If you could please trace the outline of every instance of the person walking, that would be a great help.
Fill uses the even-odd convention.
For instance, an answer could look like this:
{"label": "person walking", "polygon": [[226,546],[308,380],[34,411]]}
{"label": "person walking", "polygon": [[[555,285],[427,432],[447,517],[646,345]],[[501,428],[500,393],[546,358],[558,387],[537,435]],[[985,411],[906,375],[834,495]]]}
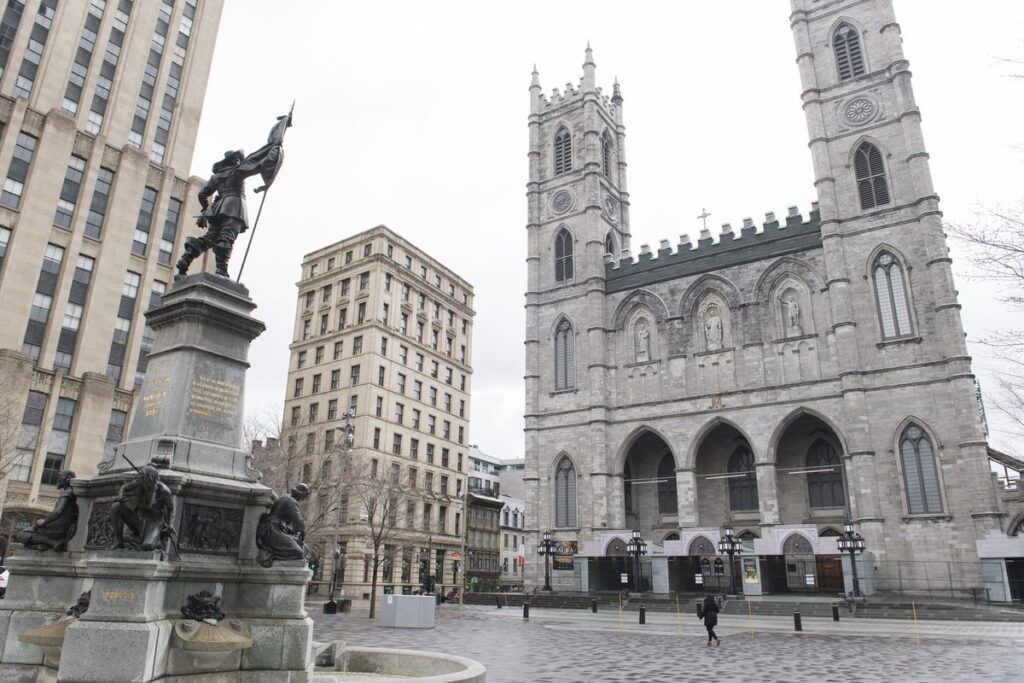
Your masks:
{"label": "person walking", "polygon": [[720,610],[717,600],[713,595],[707,594],[701,606],[700,616],[703,620],[708,635],[707,646],[711,646],[713,639],[717,647],[720,646],[720,638],[716,635],[714,630],[718,620],[718,614]]}

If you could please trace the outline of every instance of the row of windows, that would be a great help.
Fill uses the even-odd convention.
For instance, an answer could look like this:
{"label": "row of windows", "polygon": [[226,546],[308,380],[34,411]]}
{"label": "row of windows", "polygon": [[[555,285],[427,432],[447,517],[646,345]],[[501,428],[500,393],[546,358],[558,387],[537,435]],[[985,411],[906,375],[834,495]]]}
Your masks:
{"label": "row of windows", "polygon": [[[364,353],[363,335],[352,338],[352,357]],[[413,367],[418,372],[426,374],[424,354],[416,352],[413,359]],[[332,361],[340,360],[344,354],[344,339],[333,343]],[[301,350],[296,355],[296,369],[304,369],[308,364],[308,350]],[[429,376],[434,379],[441,379],[441,366],[438,360],[430,360]],[[397,360],[406,367],[409,361],[409,348],[399,344]],[[314,366],[324,363],[326,347],[322,345],[314,348]],[[295,378],[294,384],[293,399],[303,396],[305,378]],[[454,369],[446,364],[443,375],[445,384],[454,387]],[[340,387],[340,369],[330,371],[330,388],[334,390]],[[406,374],[396,373],[396,390],[404,394],[406,385]],[[350,368],[350,384],[359,383],[360,365],[355,365]],[[321,385],[320,374],[314,374],[312,378],[312,393],[319,393]],[[422,383],[415,379],[412,386],[415,398],[421,401]],[[388,359],[388,338],[382,336],[380,354]],[[467,384],[467,377],[465,373],[459,373],[459,390],[465,392]],[[378,366],[378,384],[383,386],[385,382],[385,366]],[[430,388],[431,403],[436,406],[437,388]]]}
{"label": "row of windows", "polygon": [[[931,441],[922,427],[912,423],[903,430],[899,440],[899,459],[907,514],[940,514],[944,509],[937,458]],[[842,462],[837,447],[828,440],[818,439],[809,448],[805,457],[807,494],[810,508],[844,508],[846,504]],[[759,511],[759,502],[755,462],[750,446],[742,442],[734,448],[727,464],[729,505],[731,511]],[[572,528],[577,527],[576,468],[569,456],[563,456],[556,465],[554,485],[554,518],[556,527]],[[666,514],[676,514],[674,495],[671,502],[664,499],[659,483],[659,512]],[[625,509],[632,510],[631,484],[627,480],[625,487]]]}
{"label": "row of windows", "polygon": [[[363,258],[369,258],[373,253],[373,242],[364,244],[361,248],[355,248],[345,251],[343,258],[343,265],[351,264],[356,257],[356,254],[361,253]],[[317,277],[321,272],[329,272],[338,267],[335,256],[326,258],[326,271],[320,270],[323,264],[319,262],[309,264],[306,277],[311,278]],[[424,281],[430,281],[429,276],[431,272],[426,264],[418,263],[418,276]],[[402,265],[406,271],[412,272],[414,267],[413,256],[406,254]],[[433,286],[440,290],[444,283],[444,278],[439,272],[433,272]],[[447,284],[448,297],[456,298],[459,292],[455,283],[450,280]],[[395,246],[387,242],[385,250],[385,254],[388,259],[395,259]],[[463,305],[469,305],[469,292],[460,292]],[[365,289],[362,278],[368,277],[368,273],[362,273],[360,277],[360,290]],[[386,274],[386,278],[391,278],[391,274]],[[347,293],[343,292],[342,297]]]}

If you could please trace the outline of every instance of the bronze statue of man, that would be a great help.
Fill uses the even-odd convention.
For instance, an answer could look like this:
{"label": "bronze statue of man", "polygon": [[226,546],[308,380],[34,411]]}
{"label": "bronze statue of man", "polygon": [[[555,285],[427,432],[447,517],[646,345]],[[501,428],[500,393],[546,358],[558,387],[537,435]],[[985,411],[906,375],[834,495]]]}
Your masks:
{"label": "bronze statue of man", "polygon": [[292,113],[278,118],[269,135],[267,144],[247,157],[241,149],[226,152],[223,159],[213,164],[211,177],[197,195],[202,209],[196,225],[207,230],[203,236],[186,238],[184,252],[176,265],[178,272],[176,280],[186,275],[191,264],[200,254],[212,249],[216,263],[216,275],[228,277],[227,267],[235,241],[240,233],[248,229],[245,193],[245,179],[256,174],[261,175],[264,184],[256,189],[257,193],[266,191],[272,183],[283,162],[283,140],[286,129],[292,125]]}
{"label": "bronze statue of man", "polygon": [[68,543],[76,532],[78,517],[77,497],[71,487],[71,481],[76,475],[72,470],[62,470],[58,477],[57,488],[62,491],[55,506],[46,518],[38,520],[31,529],[27,529],[17,532],[14,536],[14,540],[23,544],[28,549],[65,551]]}
{"label": "bronze statue of man", "polygon": [[308,559],[309,551],[304,542],[305,526],[298,503],[309,496],[310,488],[304,483],[299,483],[287,494],[282,495],[274,501],[268,512],[261,515],[257,527],[256,542],[258,550],[257,561],[261,566],[270,567],[275,560]]}
{"label": "bronze statue of man", "polygon": [[[117,500],[110,507],[110,517],[115,542],[114,549],[129,547],[143,551],[158,550],[165,551],[167,542],[173,533],[171,525],[171,515],[173,507],[173,497],[168,486],[162,482],[155,467],[147,465],[139,469],[137,475],[121,487]],[[125,535],[126,528],[134,534],[135,539],[126,540]]]}

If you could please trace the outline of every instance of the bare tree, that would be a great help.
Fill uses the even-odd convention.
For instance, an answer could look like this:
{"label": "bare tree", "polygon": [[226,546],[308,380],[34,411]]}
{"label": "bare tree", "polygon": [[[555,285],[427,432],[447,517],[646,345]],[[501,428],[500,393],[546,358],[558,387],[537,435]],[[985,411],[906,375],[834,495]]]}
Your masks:
{"label": "bare tree", "polygon": [[[1024,311],[1024,205],[1008,211],[987,210],[973,225],[947,225],[948,230],[964,247],[974,271],[966,276],[977,278],[995,284],[994,297],[1014,312]],[[1024,329],[1010,327],[991,332],[975,341],[988,349],[996,360],[995,372],[998,389],[989,399],[990,403],[1009,420],[1012,436],[1024,436]]]}
{"label": "bare tree", "polygon": [[18,391],[5,380],[0,379],[0,480],[6,480],[20,460],[20,452],[34,450],[35,441],[28,432],[23,433],[22,426],[24,411],[24,393]]}
{"label": "bare tree", "polygon": [[393,538],[398,527],[397,517],[400,506],[412,493],[401,485],[399,470],[394,467],[387,473],[375,472],[377,460],[372,465],[364,461],[350,463],[343,473],[340,485],[348,491],[349,497],[359,505],[359,520],[366,526],[371,546],[371,583],[369,617],[373,618],[375,614],[378,571],[383,559],[382,550]]}

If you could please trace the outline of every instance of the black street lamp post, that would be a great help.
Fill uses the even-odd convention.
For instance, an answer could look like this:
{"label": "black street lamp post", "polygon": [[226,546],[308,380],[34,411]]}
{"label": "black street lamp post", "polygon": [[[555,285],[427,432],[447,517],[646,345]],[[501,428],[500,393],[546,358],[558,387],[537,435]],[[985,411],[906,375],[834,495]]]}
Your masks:
{"label": "black street lamp post", "polygon": [[545,582],[542,590],[548,591],[552,590],[550,579],[550,558],[554,553],[554,548],[557,543],[550,538],[550,531],[544,531],[542,539],[538,545],[538,554],[545,558]]}
{"label": "black street lamp post", "polygon": [[[338,527],[335,526],[334,540],[335,548],[333,555],[334,559],[329,595],[329,599],[323,606],[323,613],[328,614],[337,614],[338,604],[335,598],[335,593],[343,581],[343,575],[340,571],[341,559],[341,550],[338,546],[339,536]],[[354,427],[351,422],[355,415],[355,410],[349,409],[342,414],[343,423],[335,428],[342,433],[338,445],[342,460],[341,465],[342,469],[348,466],[354,442]]]}
{"label": "black street lamp post", "polygon": [[854,597],[861,597],[856,561],[856,555],[865,551],[865,540],[860,534],[855,532],[852,522],[847,521],[844,525],[844,534],[837,539],[837,545],[840,553],[849,553],[851,564]]}
{"label": "black street lamp post", "polygon": [[737,595],[738,591],[735,580],[735,565],[733,559],[734,555],[740,554],[742,549],[742,541],[735,537],[734,530],[731,526],[726,526],[719,541],[718,546],[719,554],[726,554],[729,558],[729,594],[733,595]]}
{"label": "black street lamp post", "polygon": [[639,530],[633,529],[630,540],[627,544],[627,553],[633,557],[634,563],[634,589],[637,593],[642,592],[641,567],[640,558],[647,554],[647,544],[642,538]]}

